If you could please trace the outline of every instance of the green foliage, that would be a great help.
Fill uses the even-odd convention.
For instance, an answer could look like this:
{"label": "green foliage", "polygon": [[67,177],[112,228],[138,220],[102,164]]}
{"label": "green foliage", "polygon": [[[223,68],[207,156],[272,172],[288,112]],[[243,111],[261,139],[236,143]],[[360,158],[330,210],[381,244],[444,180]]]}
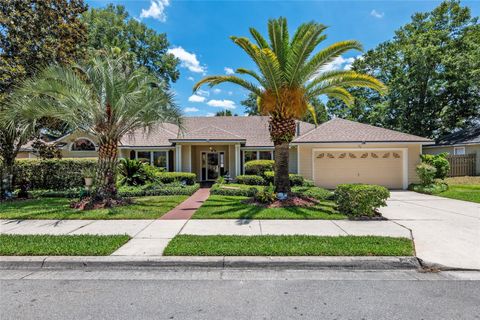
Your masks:
{"label": "green foliage", "polygon": [[[298,174],[289,174],[289,179],[291,187],[292,186],[301,186],[303,185],[305,180],[304,180],[303,176],[302,176]],[[272,171],[268,171],[264,172],[264,178],[267,184],[273,183],[274,181],[274,172]]]}
{"label": "green foliage", "polygon": [[245,163],[245,174],[248,175],[255,175],[264,176],[265,171],[273,171],[274,169],[275,161],[273,160],[253,160]]}
{"label": "green foliage", "polygon": [[238,175],[236,178],[237,183],[241,184],[252,185],[265,185],[265,179],[260,176],[256,175]]}
{"label": "green foliage", "polygon": [[238,114],[233,114],[231,110],[225,109],[226,110],[219,111],[215,113],[215,116],[238,116]]}
{"label": "green foliage", "polygon": [[130,17],[124,6],[110,4],[103,8],[97,8],[91,7],[88,11],[83,14],[82,21],[88,26],[88,47],[91,49],[105,49],[118,48],[124,53],[129,53],[137,66],[141,66],[145,67],[157,77],[167,83],[171,81],[174,82],[179,78],[179,72],[177,68],[179,61],[174,55],[167,52],[169,46],[170,46],[165,33],[157,33],[154,29],[148,28],[146,24]]}
{"label": "green foliage", "polygon": [[40,140],[35,140],[32,144],[33,152],[41,159],[52,159],[56,158],[61,159],[62,157],[61,149],[55,144],[54,143],[50,144],[48,144]]}
{"label": "green foliage", "polygon": [[421,193],[428,194],[438,194],[442,192],[447,191],[449,188],[448,184],[444,183],[432,183],[427,185],[417,184],[410,184],[409,186],[409,190]]}
{"label": "green foliage", "polygon": [[161,172],[156,174],[156,180],[160,182],[160,183],[167,184],[175,182],[179,182],[183,183],[187,185],[194,185],[196,181],[196,175],[195,173],[183,172]]}
{"label": "green foliage", "polygon": [[432,166],[436,169],[435,179],[440,179],[444,180],[449,172],[450,168],[450,164],[446,158],[448,154],[449,153],[439,153],[441,154],[434,155],[428,154],[424,154],[420,155],[422,162],[428,164]]}
{"label": "green foliage", "polygon": [[62,190],[74,188],[80,188],[85,185],[83,171],[87,169],[95,170],[96,164],[96,160],[68,159],[51,159],[47,160],[17,160],[14,167],[15,173],[14,188],[41,189]]}
{"label": "green foliage", "polygon": [[276,200],[276,196],[273,185],[271,184],[267,186],[261,190],[260,190],[253,195],[254,199],[260,203],[269,204],[275,201]]}
{"label": "green foliage", "polygon": [[390,195],[388,189],[382,186],[361,184],[342,184],[337,186],[335,193],[335,199],[339,211],[353,217],[363,216],[367,216],[371,217],[377,214],[376,210],[381,207],[386,206],[386,201]]}
{"label": "green foliage", "polygon": [[233,196],[238,196],[251,197],[260,190],[264,187],[258,188],[258,186],[254,186],[246,188],[228,185],[223,186],[219,184],[214,184],[210,190],[210,194],[214,195]]}
{"label": "green foliage", "polygon": [[163,184],[153,183],[140,186],[124,186],[119,188],[118,191],[119,195],[123,197],[140,197],[149,196],[184,195],[191,195],[197,191],[201,186],[198,184],[186,185],[176,182],[177,183]]}
{"label": "green foliage", "polygon": [[434,182],[437,171],[437,169],[433,166],[429,164],[426,163],[422,163],[416,166],[416,172],[421,181],[422,186],[427,186],[432,184]]}
{"label": "green foliage", "polygon": [[377,77],[389,86],[389,91],[384,97],[371,90],[361,89],[349,90],[356,98],[355,106],[348,106],[337,100],[329,102],[328,107],[329,112],[341,117],[435,139],[473,122],[480,117],[480,91],[477,86],[480,81],[480,28],[477,17],[472,17],[470,7],[461,5],[459,1],[444,1],[430,12],[413,14],[410,22],[396,30],[393,39],[383,43],[362,55],[362,59],[357,59],[353,64],[353,70],[360,72],[374,70]]}
{"label": "green foliage", "polygon": [[155,180],[156,174],[160,172],[158,169],[146,163],[144,163],[138,160],[133,160],[124,158],[119,161],[118,171],[120,175],[120,179],[119,181],[120,185],[126,185],[130,186],[143,185],[148,182],[151,182]]}
{"label": "green foliage", "polygon": [[320,201],[328,200],[332,200],[333,198],[333,192],[330,191],[319,187],[311,186],[313,187],[302,186],[292,187],[292,192],[306,197],[313,198]]}

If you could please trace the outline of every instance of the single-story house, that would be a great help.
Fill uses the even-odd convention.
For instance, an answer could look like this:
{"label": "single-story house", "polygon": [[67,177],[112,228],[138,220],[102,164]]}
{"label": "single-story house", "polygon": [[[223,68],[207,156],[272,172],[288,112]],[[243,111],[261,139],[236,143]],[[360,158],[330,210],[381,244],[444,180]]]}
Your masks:
{"label": "single-story house", "polygon": [[[296,137],[291,144],[289,169],[291,173],[298,173],[314,181],[316,185],[332,188],[341,183],[366,183],[379,184],[394,189],[406,189],[409,183],[418,181],[415,169],[424,144],[432,144],[431,140],[425,138],[337,118],[316,127],[309,123],[297,121]],[[188,117],[184,118],[183,131],[173,124],[159,124],[148,132],[138,131],[123,138],[119,150],[119,156],[124,158],[141,159],[170,171],[195,172],[200,181],[215,180],[218,176],[228,174],[232,177],[243,174],[246,161],[258,159],[274,159],[274,148],[269,136],[268,117],[258,116],[247,117]],[[96,157],[98,147],[94,137],[79,132],[75,132],[54,141],[61,145],[64,158]],[[19,157],[26,158],[36,157],[27,146],[21,150]]]}
{"label": "single-story house", "polygon": [[451,155],[466,155],[475,154],[476,168],[476,175],[480,175],[480,123],[476,124],[448,135],[437,140],[436,144],[428,145],[424,146],[424,153],[429,154],[437,154],[445,152]]}

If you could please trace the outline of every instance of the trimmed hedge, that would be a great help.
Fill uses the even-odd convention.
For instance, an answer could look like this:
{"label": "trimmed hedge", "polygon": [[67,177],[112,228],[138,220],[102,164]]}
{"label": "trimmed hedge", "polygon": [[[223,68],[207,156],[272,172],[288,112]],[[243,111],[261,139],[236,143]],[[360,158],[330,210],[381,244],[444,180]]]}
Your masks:
{"label": "trimmed hedge", "polygon": [[[304,181],[305,181],[304,177],[298,174],[289,174],[289,179],[291,187],[292,186],[300,186],[304,185]],[[272,184],[274,184],[274,172],[272,171],[268,171],[264,173],[264,178],[267,185]]]}
{"label": "trimmed hedge", "polygon": [[233,196],[237,196],[252,197],[259,191],[259,187],[263,189],[263,187],[257,186],[250,186],[252,187],[241,189],[243,188],[228,188],[228,185],[216,184],[214,184],[210,190],[210,194],[214,195]]}
{"label": "trimmed hedge", "polygon": [[196,181],[196,175],[195,173],[183,172],[160,172],[155,175],[157,179],[160,183],[167,184],[175,182],[180,182],[184,181],[187,185],[194,185]]}
{"label": "trimmed hedge", "polygon": [[408,188],[409,190],[421,193],[428,194],[437,194],[448,190],[448,184],[446,183],[433,183],[428,185],[414,184],[410,184]]}
{"label": "trimmed hedge", "polygon": [[256,175],[239,175],[236,177],[237,183],[241,184],[250,185],[265,185],[266,183],[265,179],[260,176]]}
{"label": "trimmed hedge", "polygon": [[388,189],[382,186],[362,184],[342,184],[337,186],[335,193],[335,199],[340,212],[354,217],[363,216],[367,216],[371,217],[376,215],[376,211],[379,207],[386,206],[386,201],[390,195],[390,193]]}
{"label": "trimmed hedge", "polygon": [[85,170],[95,170],[96,164],[96,160],[90,159],[49,159],[45,160],[29,159],[23,159],[15,161],[14,173],[14,188],[21,188],[26,186],[29,189],[39,189],[64,190],[83,187],[85,183],[82,172]]}
{"label": "trimmed hedge", "polygon": [[[136,197],[151,196],[174,195],[191,195],[197,191],[201,186],[198,184],[184,186],[176,184],[170,185],[154,185],[136,186],[126,186],[118,188],[118,195],[122,197]],[[34,190],[30,191],[30,195],[34,198],[78,198],[82,192],[87,192],[81,188],[74,188],[76,189],[58,190]]]}
{"label": "trimmed hedge", "polygon": [[333,198],[333,192],[330,191],[322,188],[313,186],[314,187],[306,186],[298,186],[292,188],[292,192],[321,201],[328,200],[332,200]]}
{"label": "trimmed hedge", "polygon": [[245,174],[248,175],[256,175],[263,176],[266,171],[273,171],[274,169],[274,165],[275,161],[273,160],[253,160],[245,163]]}

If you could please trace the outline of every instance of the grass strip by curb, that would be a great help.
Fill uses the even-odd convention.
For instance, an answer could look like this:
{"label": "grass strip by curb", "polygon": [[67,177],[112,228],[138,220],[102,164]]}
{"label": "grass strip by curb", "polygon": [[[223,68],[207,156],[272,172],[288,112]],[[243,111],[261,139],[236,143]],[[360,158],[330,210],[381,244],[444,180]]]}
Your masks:
{"label": "grass strip by curb", "polygon": [[220,235],[210,236],[184,235],[177,235],[168,245],[163,254],[167,256],[410,256],[414,254],[412,240],[405,238],[400,238],[373,236],[317,236],[291,235],[279,236],[275,235],[253,236],[224,236]]}
{"label": "grass strip by curb", "polygon": [[109,255],[116,250],[131,238],[127,235],[108,235],[104,236],[96,235],[4,235],[0,235],[0,255],[7,256],[37,256],[41,255],[62,256],[98,256]]}

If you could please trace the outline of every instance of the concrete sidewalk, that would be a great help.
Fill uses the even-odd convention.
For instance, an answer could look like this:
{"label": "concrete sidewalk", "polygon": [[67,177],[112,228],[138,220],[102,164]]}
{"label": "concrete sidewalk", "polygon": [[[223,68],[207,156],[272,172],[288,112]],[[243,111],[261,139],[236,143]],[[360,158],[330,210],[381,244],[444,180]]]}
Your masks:
{"label": "concrete sidewalk", "polygon": [[295,235],[337,236],[354,235],[359,236],[368,235],[402,237],[410,238],[410,231],[391,221],[304,220],[221,220],[24,220],[20,221],[10,220],[0,220],[0,234],[40,234],[63,235],[93,234],[102,235],[127,234],[133,237],[130,241],[116,251],[112,255],[133,256],[160,256],[168,243],[176,234],[213,235]]}

